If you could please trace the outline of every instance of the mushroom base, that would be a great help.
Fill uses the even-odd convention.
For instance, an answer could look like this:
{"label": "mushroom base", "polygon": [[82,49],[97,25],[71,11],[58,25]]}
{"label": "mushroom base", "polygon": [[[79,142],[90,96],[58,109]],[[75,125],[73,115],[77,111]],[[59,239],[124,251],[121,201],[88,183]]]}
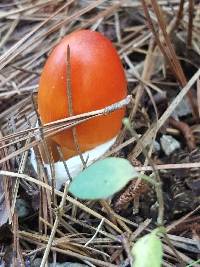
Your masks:
{"label": "mushroom base", "polygon": [[[117,136],[116,136],[104,144],[98,146],[91,150],[82,153],[84,160],[87,161],[86,165],[88,166],[92,164],[92,163],[100,158],[105,152],[109,150],[109,148],[113,145],[116,140]],[[62,161],[57,161],[59,162],[54,163],[55,174],[56,182],[56,189],[60,189],[62,185],[63,184],[68,181],[69,183],[69,178],[67,174],[66,170]],[[83,169],[83,165],[79,155],[77,155],[65,161],[67,165],[70,174],[72,178],[73,178],[79,174]],[[34,169],[37,173],[37,163],[34,151],[35,150],[31,149],[31,162]],[[50,166],[49,164],[43,164],[46,169],[49,178],[50,176],[51,178],[51,173]]]}

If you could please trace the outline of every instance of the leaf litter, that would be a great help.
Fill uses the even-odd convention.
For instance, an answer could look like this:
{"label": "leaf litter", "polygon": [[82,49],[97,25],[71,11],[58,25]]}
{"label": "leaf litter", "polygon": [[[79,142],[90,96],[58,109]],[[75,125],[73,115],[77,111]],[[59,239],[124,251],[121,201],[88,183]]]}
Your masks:
{"label": "leaf litter", "polygon": [[[33,99],[37,104],[37,95],[39,76],[48,54],[64,35],[77,29],[88,28],[102,32],[114,43],[123,62],[127,77],[129,94],[133,96],[126,110],[132,125],[140,139],[139,143],[124,127],[115,144],[104,156],[116,156],[128,159],[138,170],[151,174],[152,168],[143,153],[143,146],[147,149],[155,168],[158,169],[163,185],[164,203],[165,209],[164,220],[170,242],[164,244],[163,266],[186,266],[198,260],[200,237],[199,197],[200,179],[200,139],[199,84],[200,48],[199,44],[200,18],[198,1],[183,0],[157,1],[153,0],[133,1],[128,0],[96,1],[89,0],[69,1],[36,0],[18,1],[7,0],[0,3],[0,116],[0,173],[1,177],[0,190],[0,231],[8,234],[0,239],[1,259],[10,266],[31,266],[35,259],[42,258],[47,243],[50,250],[49,262],[78,262],[93,266],[130,266],[130,240],[148,234],[156,225],[156,218],[158,210],[155,194],[151,186],[142,185],[140,179],[130,183],[109,201],[79,201],[68,195],[65,203],[61,205],[63,212],[56,227],[54,227],[60,200],[63,193],[52,188],[43,167],[40,155],[38,154],[39,173],[37,175],[31,165],[28,150],[34,146],[36,151],[39,143],[43,142],[42,137],[39,141],[35,137],[41,134],[41,129],[36,127],[37,114]],[[180,148],[168,157],[163,150],[154,151],[154,139],[159,143],[163,135],[170,135],[179,142]],[[15,208],[16,198],[26,200],[31,208],[29,215],[23,218],[18,218]],[[66,121],[61,121],[41,128],[45,136],[50,135],[67,127]],[[175,117],[174,112],[184,99],[192,112]],[[95,111],[91,114],[84,114],[74,118],[69,118],[69,124],[78,122],[101,113]],[[54,230],[53,243],[48,242]],[[197,262],[192,266],[199,266]]]}

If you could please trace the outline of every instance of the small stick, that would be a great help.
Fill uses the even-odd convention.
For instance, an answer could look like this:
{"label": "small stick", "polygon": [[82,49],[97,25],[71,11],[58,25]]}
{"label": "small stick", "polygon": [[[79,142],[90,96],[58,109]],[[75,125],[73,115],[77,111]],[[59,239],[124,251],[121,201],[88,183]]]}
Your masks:
{"label": "small stick", "polygon": [[[109,112],[113,112],[118,109],[123,107],[124,106],[129,104],[132,98],[130,95],[124,99],[120,101],[105,108],[89,112],[64,119],[63,119],[46,124],[43,127],[43,133],[46,138],[54,135],[59,132],[63,131],[65,129],[71,128],[72,126],[77,125],[93,118],[105,115]],[[37,145],[42,141],[38,139],[33,141],[26,146],[19,149],[3,158],[4,159],[0,159],[0,164],[12,158],[29,149]],[[0,143],[15,137],[17,135],[18,137],[18,135],[26,133],[30,131],[35,131],[40,129],[40,127],[36,127],[28,130],[21,131],[15,135],[9,135],[5,138],[0,139]],[[58,124],[61,125],[56,127],[58,128],[53,127],[53,126]],[[52,126],[53,129],[48,130],[49,126]],[[70,120],[71,123],[66,124],[66,122],[69,122]],[[6,146],[1,146],[0,148],[4,147]],[[25,140],[27,139],[26,137]]]}
{"label": "small stick", "polygon": [[[66,200],[75,205],[84,211],[101,220],[103,218],[105,218],[105,223],[112,227],[117,233],[122,234],[122,231],[114,224],[106,218],[97,212],[89,208],[77,200],[72,197],[71,197],[68,195],[67,194]],[[44,188],[52,192],[52,187],[49,185],[43,182],[25,174],[21,174],[13,172],[0,170],[0,175],[6,176],[10,178],[17,178],[24,179],[35,184]],[[60,191],[55,189],[55,194],[61,197],[62,197],[64,193]],[[115,215],[119,217],[117,214]]]}
{"label": "small stick", "polygon": [[[71,72],[70,55],[70,48],[68,44],[67,49],[67,85],[67,94],[68,104],[69,116],[73,116],[72,92],[71,79]],[[75,126],[73,127],[72,128],[73,142],[74,142],[76,149],[77,152],[79,156],[82,163],[84,169],[87,167],[81,151],[80,146],[78,141],[78,137],[76,128]],[[77,211],[77,210],[75,205],[73,205],[72,212],[74,218]]]}
{"label": "small stick", "polygon": [[69,184],[65,183],[64,194],[63,192],[62,199],[58,208],[58,210],[56,214],[56,218],[51,232],[47,246],[44,253],[40,267],[45,267],[46,262],[48,258],[49,253],[51,249],[52,244],[57,230],[57,228],[59,224],[60,218],[62,215],[64,205],[66,200],[68,189],[68,185]]}
{"label": "small stick", "polygon": [[104,219],[103,217],[100,223],[97,228],[96,232],[95,233],[89,241],[88,239],[88,242],[83,246],[86,247],[94,240],[95,236],[96,237],[102,226],[104,221]]}
{"label": "small stick", "polygon": [[139,138],[135,130],[132,128],[128,119],[124,119],[124,123],[125,127],[129,130],[133,137],[135,137],[137,142],[141,145],[143,154],[144,154],[152,168],[155,175],[157,184],[156,183],[155,190],[157,195],[157,199],[159,204],[158,214],[157,221],[158,225],[162,226],[163,225],[164,217],[164,201],[163,196],[162,185],[158,170],[155,169],[154,163],[150,157],[149,156],[145,146],[143,144]]}
{"label": "small stick", "polygon": [[195,139],[192,131],[188,124],[184,122],[175,120],[173,117],[170,117],[169,120],[169,124],[176,128],[176,129],[180,130],[183,135],[185,139],[189,150],[192,151],[194,150],[196,146],[195,141]]}
{"label": "small stick", "polygon": [[191,48],[192,42],[192,36],[193,24],[193,20],[194,6],[194,2],[193,0],[189,0],[189,19],[187,33],[187,47],[190,48]]}
{"label": "small stick", "polygon": [[176,29],[178,27],[182,18],[183,14],[184,2],[186,0],[181,0],[179,4],[179,7],[176,18],[175,27]]}
{"label": "small stick", "polygon": [[[69,128],[73,126],[74,125],[79,124],[96,116],[101,116],[106,115],[111,112],[113,112],[117,110],[122,108],[130,103],[132,99],[132,95],[128,95],[127,97],[121,100],[101,109],[96,110],[76,115],[62,119],[50,122],[43,125],[44,134],[47,131],[52,129],[50,128],[57,125],[60,126],[65,125],[65,127]],[[19,132],[10,134],[0,139],[0,143],[8,141],[10,139],[16,138],[29,132],[33,132],[33,133],[41,129],[40,125],[39,127],[35,127],[20,131]],[[6,147],[6,144],[5,146],[1,146],[0,148]],[[25,139],[23,139],[19,141],[23,141]]]}
{"label": "small stick", "polygon": [[65,160],[64,159],[62,151],[60,146],[57,146],[57,148],[61,161],[62,161],[67,174],[70,181],[71,183],[72,179],[71,174],[70,175],[69,169]]}

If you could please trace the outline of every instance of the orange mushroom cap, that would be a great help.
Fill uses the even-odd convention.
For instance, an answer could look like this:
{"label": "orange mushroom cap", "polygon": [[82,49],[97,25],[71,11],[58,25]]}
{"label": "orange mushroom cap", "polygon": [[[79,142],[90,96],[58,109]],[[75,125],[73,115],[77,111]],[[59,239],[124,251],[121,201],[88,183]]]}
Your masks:
{"label": "orange mushroom cap", "polygon": [[[66,84],[67,69],[66,65],[67,59],[67,47],[69,44],[70,50],[71,80],[72,89],[72,97],[73,115],[79,114],[103,108],[125,98],[127,94],[127,84],[122,64],[116,50],[110,41],[100,33],[88,30],[80,30],[72,33],[63,38],[59,44],[54,49],[47,60],[40,79],[38,97],[38,107],[42,122],[45,123],[68,117],[69,115]],[[118,134],[121,126],[125,110],[123,108],[105,116],[95,118],[76,126],[79,146],[82,152],[89,150],[111,139]],[[71,154],[76,154],[76,150],[71,129],[67,129],[51,138],[64,149],[71,151]]]}

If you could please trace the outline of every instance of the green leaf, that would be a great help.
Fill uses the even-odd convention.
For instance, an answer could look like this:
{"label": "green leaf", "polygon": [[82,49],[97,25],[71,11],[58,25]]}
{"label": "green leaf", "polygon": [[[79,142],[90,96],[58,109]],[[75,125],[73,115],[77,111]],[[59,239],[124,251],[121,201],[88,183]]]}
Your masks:
{"label": "green leaf", "polygon": [[162,253],[163,255],[162,247],[162,243],[160,239],[157,235],[159,229],[155,229],[152,233],[146,235],[139,239],[134,245],[131,252],[134,258],[134,267],[161,267],[162,263]]}
{"label": "green leaf", "polygon": [[92,199],[90,200],[107,198],[120,190],[132,179],[138,177],[139,174],[135,171],[134,167],[125,159],[119,158],[110,157],[103,160],[99,160],[87,168],[77,176],[74,178],[69,187],[69,191],[75,196],[82,199]]}

